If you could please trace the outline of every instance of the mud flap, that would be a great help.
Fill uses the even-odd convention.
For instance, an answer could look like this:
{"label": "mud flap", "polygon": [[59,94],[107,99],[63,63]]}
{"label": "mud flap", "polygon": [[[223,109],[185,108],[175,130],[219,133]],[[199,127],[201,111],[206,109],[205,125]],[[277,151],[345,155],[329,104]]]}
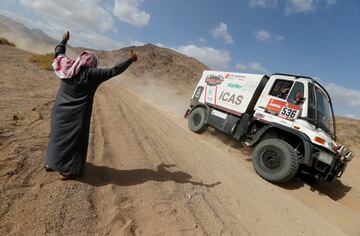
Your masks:
{"label": "mud flap", "polygon": [[191,112],[191,109],[187,109],[187,110],[184,115],[184,118],[187,119]]}
{"label": "mud flap", "polygon": [[234,135],[234,139],[238,141],[240,140],[240,138],[246,134],[248,130],[248,124],[251,116],[249,114],[245,113],[241,118],[241,119],[238,126],[237,125],[236,131]]}

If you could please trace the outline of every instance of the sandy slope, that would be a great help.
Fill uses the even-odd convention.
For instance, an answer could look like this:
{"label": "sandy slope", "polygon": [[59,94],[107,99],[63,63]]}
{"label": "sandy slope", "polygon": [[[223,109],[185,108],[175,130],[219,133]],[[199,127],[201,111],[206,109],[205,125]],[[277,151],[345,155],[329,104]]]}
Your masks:
{"label": "sandy slope", "polygon": [[[88,162],[85,176],[78,181],[61,181],[56,173],[46,173],[42,167],[49,128],[49,113],[57,84],[55,79],[40,82],[52,77],[51,73],[41,72],[26,61],[27,53],[5,47],[0,47],[0,67],[6,76],[1,76],[0,103],[1,108],[0,151],[0,234],[18,235],[28,233],[33,234],[58,233],[66,235],[72,234],[149,235],[360,235],[360,209],[359,200],[360,160],[356,158],[341,180],[331,184],[308,185],[298,179],[280,186],[268,183],[257,176],[253,170],[249,156],[249,150],[241,149],[227,138],[212,130],[201,135],[191,134],[186,125],[186,121],[175,110],[169,109],[171,104],[158,100],[147,93],[141,93],[132,86],[124,87],[125,83],[114,80],[103,85],[96,94]],[[24,67],[28,69],[26,73],[22,71]]]}

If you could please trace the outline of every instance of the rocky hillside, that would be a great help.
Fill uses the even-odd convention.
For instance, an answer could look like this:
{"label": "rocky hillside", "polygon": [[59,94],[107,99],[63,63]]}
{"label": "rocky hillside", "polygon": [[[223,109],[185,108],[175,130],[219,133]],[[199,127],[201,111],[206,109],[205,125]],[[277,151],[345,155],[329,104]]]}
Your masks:
{"label": "rocky hillside", "polygon": [[[196,59],[188,57],[173,50],[156,46],[152,44],[147,44],[143,46],[131,47],[110,51],[97,51],[102,66],[111,66],[120,61],[126,58],[129,51],[133,50],[139,55],[139,61],[129,69],[128,74],[140,79],[144,78],[153,79],[164,82],[178,88],[182,89],[193,88],[202,73],[207,67]],[[30,29],[19,23],[5,16],[0,15],[0,37],[4,37],[15,43],[18,48],[37,53],[44,53],[51,52],[57,43],[57,41],[50,37],[40,30],[36,29]],[[74,57],[86,48],[69,48],[68,52],[69,56]]]}
{"label": "rocky hillside", "polygon": [[4,37],[15,43],[18,48],[25,49],[28,51],[39,53],[44,53],[48,52],[52,50],[53,46],[56,42],[53,38],[50,37],[42,31],[38,29],[30,29],[26,27],[22,24],[6,16],[0,15],[0,37]]}
{"label": "rocky hillside", "polygon": [[[336,122],[337,126],[337,130],[338,142],[345,145],[350,148],[359,150],[360,152],[360,120],[353,119],[351,118],[337,117]],[[357,155],[360,154],[360,153],[356,153]]]}
{"label": "rocky hillside", "polygon": [[[112,51],[97,51],[97,54],[100,59],[101,66],[111,66],[120,61],[126,58],[131,49],[133,50],[138,54],[139,60],[130,67],[127,73],[135,77],[140,79],[144,78],[157,80],[180,89],[188,89],[194,87],[204,70],[209,68],[197,60],[176,52],[173,50],[156,46],[152,44],[147,44],[143,46],[134,46]],[[77,48],[77,52],[84,50]]]}

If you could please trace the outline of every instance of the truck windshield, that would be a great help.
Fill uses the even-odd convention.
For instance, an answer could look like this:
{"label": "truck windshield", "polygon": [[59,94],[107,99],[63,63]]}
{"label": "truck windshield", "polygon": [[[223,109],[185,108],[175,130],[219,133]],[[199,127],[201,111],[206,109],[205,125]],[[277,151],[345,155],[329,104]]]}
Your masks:
{"label": "truck windshield", "polygon": [[334,121],[332,113],[331,105],[328,98],[324,93],[322,90],[321,90],[316,86],[315,85],[315,89],[317,104],[317,111],[318,115],[317,116],[320,127],[327,130],[324,130],[330,132],[330,134],[334,135]]}

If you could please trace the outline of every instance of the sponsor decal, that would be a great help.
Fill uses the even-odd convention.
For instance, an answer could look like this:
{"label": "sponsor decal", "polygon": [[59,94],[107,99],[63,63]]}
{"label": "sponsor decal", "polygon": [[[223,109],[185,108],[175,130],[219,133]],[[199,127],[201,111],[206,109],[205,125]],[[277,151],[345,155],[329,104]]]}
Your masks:
{"label": "sponsor decal", "polygon": [[227,78],[231,78],[229,79],[235,78],[239,78],[243,79],[246,77],[242,75],[240,75],[227,73],[224,77]]}
{"label": "sponsor decal", "polygon": [[254,116],[258,119],[262,119],[266,116],[263,114],[259,113],[255,113],[255,115]]}
{"label": "sponsor decal", "polygon": [[224,102],[231,103],[236,105],[240,105],[242,103],[243,97],[242,95],[230,94],[232,93],[226,92],[221,92],[220,97],[219,95],[219,100]]}
{"label": "sponsor decal", "polygon": [[219,75],[208,75],[205,79],[206,84],[210,86],[215,86],[219,85],[224,81],[224,77],[223,77]]}
{"label": "sponsor decal", "polygon": [[213,109],[211,113],[213,115],[219,117],[223,119],[226,119],[227,118],[227,114],[214,109]]}
{"label": "sponsor decal", "polygon": [[194,95],[194,100],[198,101],[204,89],[204,87],[203,86],[199,86],[196,91]]}
{"label": "sponsor decal", "polygon": [[274,99],[270,99],[268,104],[266,107],[265,111],[285,119],[292,120],[296,119],[299,113],[300,113],[301,107],[298,105],[292,104],[285,101]]}
{"label": "sponsor decal", "polygon": [[208,90],[207,88],[207,101],[212,102],[214,101],[214,93],[213,89],[209,88]]}
{"label": "sponsor decal", "polygon": [[286,104],[286,102],[284,101],[274,99],[270,99],[270,100],[267,106],[266,105],[266,110],[269,111],[277,113],[279,113],[281,110]]}
{"label": "sponsor decal", "polygon": [[234,83],[228,83],[228,87],[231,88],[240,89],[244,86]]}

